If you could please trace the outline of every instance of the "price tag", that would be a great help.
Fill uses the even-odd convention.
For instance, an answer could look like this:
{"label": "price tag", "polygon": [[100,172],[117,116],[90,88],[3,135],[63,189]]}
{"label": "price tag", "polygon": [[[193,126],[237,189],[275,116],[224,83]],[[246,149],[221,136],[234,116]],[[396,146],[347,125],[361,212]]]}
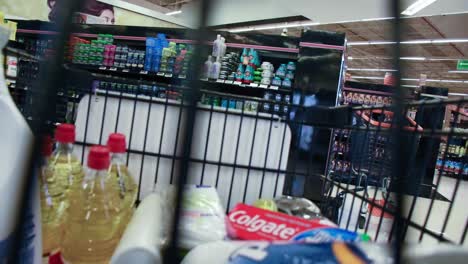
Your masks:
{"label": "price tag", "polygon": [[216,82],[219,83],[225,83],[225,80],[219,79],[218,78]]}
{"label": "price tag", "polygon": [[158,71],[157,76],[163,76],[166,75],[162,72],[159,72]]}
{"label": "price tag", "polygon": [[268,85],[262,84],[260,84],[259,87],[264,89],[268,89]]}
{"label": "price tag", "polygon": [[168,77],[170,78],[174,76],[173,75],[172,73],[168,73],[163,76]]}
{"label": "price tag", "polygon": [[202,78],[199,80],[204,81],[208,81],[208,78]]}
{"label": "price tag", "polygon": [[240,85],[238,86],[242,85],[242,82],[238,81],[234,81],[233,84],[236,85]]}
{"label": "price tag", "polygon": [[231,80],[226,80],[225,83],[228,84],[232,84],[235,82]]}
{"label": "price tag", "polygon": [[140,74],[142,74],[147,75],[148,73],[148,71],[142,70],[141,69]]}
{"label": "price tag", "polygon": [[182,79],[186,79],[186,75],[179,75],[179,78]]}
{"label": "price tag", "polygon": [[106,66],[103,66],[99,67],[99,70],[105,70],[108,68]]}
{"label": "price tag", "polygon": [[130,72],[129,69],[123,69],[122,72],[125,73],[129,73]]}
{"label": "price tag", "polygon": [[252,87],[256,87],[255,88],[259,86],[257,83],[252,83],[248,86]]}
{"label": "price tag", "polygon": [[278,86],[270,86],[269,88],[273,90],[278,90]]}
{"label": "price tag", "polygon": [[112,67],[108,70],[113,71],[117,71],[117,68],[116,67]]}

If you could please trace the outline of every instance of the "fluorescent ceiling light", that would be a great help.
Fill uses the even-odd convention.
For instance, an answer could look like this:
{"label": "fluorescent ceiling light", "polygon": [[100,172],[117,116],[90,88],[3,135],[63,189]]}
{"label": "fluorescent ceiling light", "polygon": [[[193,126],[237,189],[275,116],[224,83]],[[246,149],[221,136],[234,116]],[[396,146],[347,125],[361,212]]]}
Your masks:
{"label": "fluorescent ceiling light", "polygon": [[178,11],[174,11],[166,13],[166,15],[170,16],[175,15],[182,13],[182,10],[176,10]]}
{"label": "fluorescent ceiling light", "polygon": [[378,72],[394,72],[397,70],[393,69],[384,69],[368,68],[349,68],[346,70],[351,71],[361,71]]}
{"label": "fluorescent ceiling light", "polygon": [[[405,45],[410,45],[431,44],[435,44],[456,43],[468,43],[468,38],[462,38],[458,39],[427,39],[409,40],[401,41],[400,44]],[[375,45],[392,45],[397,43],[394,41],[356,41],[354,42],[348,42],[347,45],[350,46],[356,46]]]}
{"label": "fluorescent ceiling light", "polygon": [[417,13],[428,6],[437,1],[438,0],[417,0],[416,2],[411,5],[405,10],[401,13],[404,15],[411,16]]}
{"label": "fluorescent ceiling light", "polygon": [[255,26],[240,28],[236,28],[229,30],[229,32],[234,33],[246,32],[250,31],[259,30],[280,29],[298,27],[312,26],[319,25],[321,24],[317,22],[293,22],[291,23],[284,23],[265,25],[259,26]]}
{"label": "fluorescent ceiling light", "polygon": [[404,60],[419,61],[424,61],[427,59],[424,57],[400,57],[400,60]]}
{"label": "fluorescent ceiling light", "polygon": [[452,71],[448,71],[448,73],[464,73],[468,74],[468,70],[462,71],[464,70],[450,70]]}

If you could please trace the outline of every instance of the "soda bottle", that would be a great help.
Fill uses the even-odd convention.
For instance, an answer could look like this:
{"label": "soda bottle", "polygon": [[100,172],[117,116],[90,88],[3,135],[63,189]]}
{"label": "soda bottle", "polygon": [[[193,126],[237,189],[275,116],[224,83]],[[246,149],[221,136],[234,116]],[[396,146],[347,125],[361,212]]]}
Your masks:
{"label": "soda bottle", "polygon": [[133,214],[135,202],[137,197],[137,187],[134,180],[130,174],[127,167],[125,162],[126,146],[126,140],[125,135],[118,133],[114,133],[109,136],[107,144],[111,154],[111,174],[118,184],[118,189],[120,193],[120,197],[122,200],[122,207],[123,212],[128,213],[122,217],[122,221],[127,224],[130,220]]}
{"label": "soda bottle", "polygon": [[110,153],[108,147],[95,146],[90,149],[87,163],[88,167],[86,174],[81,185],[72,185],[68,193],[69,205],[67,212],[67,224],[65,228],[65,235],[62,250],[63,259],[68,263],[79,264],[100,264],[109,263],[111,257],[120,239],[122,227],[125,223],[122,220],[122,202],[115,178],[109,173],[110,161]]}
{"label": "soda bottle", "polygon": [[80,162],[73,154],[73,144],[75,140],[75,126],[71,124],[60,124],[55,131],[56,149],[51,158],[49,159],[47,169],[42,171],[41,204],[43,239],[43,253],[48,254],[53,250],[59,248],[63,237],[63,226],[65,222],[66,212],[68,206],[67,195],[67,191],[70,185],[74,183],[80,182],[83,176],[83,171]]}

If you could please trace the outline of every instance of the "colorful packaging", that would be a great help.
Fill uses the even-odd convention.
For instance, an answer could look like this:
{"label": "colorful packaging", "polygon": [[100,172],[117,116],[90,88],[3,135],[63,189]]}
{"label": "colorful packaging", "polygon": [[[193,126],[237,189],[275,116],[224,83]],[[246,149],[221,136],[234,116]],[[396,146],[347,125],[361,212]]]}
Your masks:
{"label": "colorful packaging", "polygon": [[228,233],[230,237],[243,240],[265,240],[270,241],[287,240],[291,240],[298,235],[304,232],[317,228],[334,227],[332,223],[326,220],[310,221],[299,218],[254,207],[243,204],[239,204],[228,214]]}

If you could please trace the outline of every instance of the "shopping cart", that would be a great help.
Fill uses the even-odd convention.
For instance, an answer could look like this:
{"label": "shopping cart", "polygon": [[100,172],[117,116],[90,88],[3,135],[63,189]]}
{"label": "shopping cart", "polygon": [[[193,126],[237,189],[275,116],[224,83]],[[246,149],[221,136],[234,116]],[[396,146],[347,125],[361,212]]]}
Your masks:
{"label": "shopping cart", "polygon": [[[324,183],[320,205],[324,216],[346,229],[368,233],[377,241],[383,237],[385,241],[415,241],[429,243],[442,241],[465,245],[468,225],[466,213],[451,218],[453,211],[461,209],[457,194],[461,189],[461,177],[456,178],[454,191],[444,200],[437,197],[442,177],[438,177],[429,187],[431,193],[425,197],[422,183],[407,180],[410,174],[419,175],[430,161],[425,149],[418,148],[421,138],[462,138],[467,137],[468,133],[429,127],[422,128],[416,120],[408,117],[405,110],[414,106],[420,114],[430,107],[444,108],[449,103],[459,106],[468,101],[467,97],[450,101],[441,100],[426,102],[406,101],[394,106],[346,107],[355,114],[350,125],[339,122],[334,113],[342,113],[344,109],[308,107],[307,111],[315,119],[291,120],[291,109],[304,107],[299,103],[277,103],[281,109],[289,109],[282,115],[252,111],[252,100],[255,107],[276,102],[260,97],[254,99],[207,89],[197,80],[190,81],[187,85],[167,84],[172,90],[163,97],[140,88],[133,89],[131,94],[126,90],[98,90],[90,85],[84,89],[63,87],[65,75],[58,74],[57,79],[47,80],[39,86],[48,88],[39,92],[37,103],[41,107],[31,120],[34,133],[42,133],[49,128],[59,121],[55,111],[57,90],[66,89],[62,96],[72,92],[75,101],[67,100],[68,110],[67,121],[76,123],[78,130],[78,151],[84,164],[87,149],[93,144],[103,144],[108,133],[122,130],[129,138],[127,164],[137,178],[139,186],[138,195],[141,199],[153,190],[153,185],[162,182],[178,186],[175,221],[171,231],[172,240],[166,256],[171,264],[177,257],[177,228],[183,195],[183,184],[187,183],[203,185],[208,184],[217,188],[224,206],[227,211],[237,203],[251,203],[260,198],[272,198],[292,192],[284,182],[287,175],[315,176],[309,163],[300,164],[302,170],[287,166],[298,157],[289,153],[292,138],[306,137],[305,142],[321,129],[346,141],[348,146],[334,150],[349,158],[349,163],[328,162],[329,172],[318,175]],[[232,102],[241,106],[237,110],[221,104],[200,105],[201,92],[211,98],[223,98],[228,106]],[[145,73],[126,72],[134,75],[129,85],[153,85]],[[62,59],[50,63],[52,73],[62,73]],[[314,128],[298,135],[291,135],[291,126],[297,126],[296,131],[304,131],[303,127]],[[245,91],[250,88],[229,86],[229,88]],[[405,191],[411,188],[416,195],[408,196]],[[93,73],[92,78],[111,78]],[[309,98],[312,103],[318,103],[314,94]],[[320,53],[329,45],[320,44]],[[332,54],[331,58],[341,60],[340,56]],[[396,248],[396,258],[401,252],[401,248]],[[193,76],[200,76],[198,70],[194,70]],[[442,167],[448,158],[442,156]],[[328,81],[316,86],[328,86]],[[321,93],[329,93],[325,87]],[[428,149],[436,148],[433,143]],[[56,53],[63,54],[63,48]],[[166,96],[173,93],[178,96]]]}

